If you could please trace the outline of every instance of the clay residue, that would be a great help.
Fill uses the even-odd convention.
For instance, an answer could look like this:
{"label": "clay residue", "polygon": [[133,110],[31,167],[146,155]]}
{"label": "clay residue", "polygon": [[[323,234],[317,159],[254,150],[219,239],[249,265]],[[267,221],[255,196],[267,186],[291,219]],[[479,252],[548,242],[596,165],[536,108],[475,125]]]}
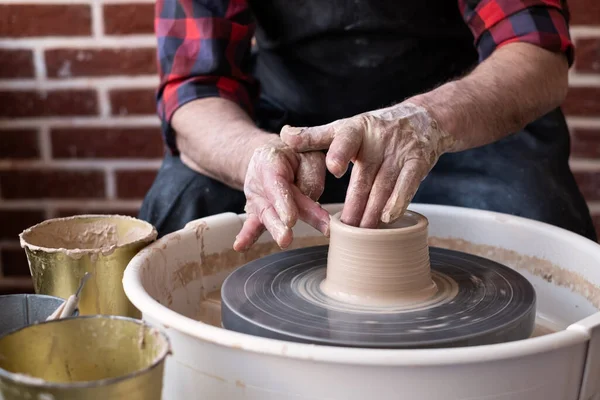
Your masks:
{"label": "clay residue", "polygon": [[202,277],[202,268],[199,262],[193,261],[184,264],[180,266],[171,274],[172,290],[174,290],[185,287],[189,283]]}
{"label": "clay residue", "polygon": [[[154,298],[161,297],[161,303],[171,307],[173,300],[172,293],[178,289],[185,288],[190,282],[201,280],[205,276],[211,276],[225,272],[229,272],[253,260],[281,251],[327,244],[329,239],[323,236],[295,238],[292,244],[284,250],[280,249],[276,242],[256,243],[247,251],[243,253],[237,252],[231,248],[220,252],[205,254],[204,235],[209,228],[202,222],[190,227],[195,230],[200,249],[200,256],[198,261],[183,263],[171,272],[166,267],[167,261],[161,249],[151,249],[161,254],[165,268],[155,268],[152,273],[143,273],[143,277],[150,276],[154,278],[150,280],[144,280],[143,285],[148,289],[154,287],[163,294],[154,293]],[[203,301],[198,312],[198,318],[211,320],[215,319],[214,315],[218,311],[218,321],[220,325],[220,308],[215,310],[214,306],[207,304]],[[203,295],[205,299],[208,292],[219,288],[204,288]],[[151,263],[147,261],[143,269],[145,270],[151,267]],[[166,285],[163,280],[168,273],[168,281],[171,286]],[[220,307],[220,297],[217,305]]]}
{"label": "clay residue", "polygon": [[547,335],[556,332],[555,330],[538,323],[535,324],[534,330],[530,336],[531,338],[536,337]]}
{"label": "clay residue", "polygon": [[444,248],[468,253],[489,259],[513,268],[517,270],[526,271],[556,285],[567,288],[576,293],[581,295],[585,298],[595,307],[600,309],[600,287],[592,283],[578,273],[564,269],[554,264],[547,260],[536,257],[524,255],[515,251],[489,245],[476,244],[457,238],[451,238],[429,237],[428,241],[430,246]]}
{"label": "clay residue", "polygon": [[199,310],[195,318],[200,321],[221,328],[221,304],[220,289],[207,295],[205,300],[200,303]]}
{"label": "clay residue", "polygon": [[56,223],[43,226],[38,229],[34,229],[24,235],[24,239],[30,244],[42,247],[52,248],[77,249],[97,249],[111,247],[118,245],[120,241],[117,232],[117,228],[116,224],[106,221],[95,221],[87,223],[77,223],[74,221],[67,221],[63,224]]}
{"label": "clay residue", "polygon": [[47,252],[61,252],[76,258],[86,254],[109,254],[119,247],[138,242],[150,242],[156,238],[156,231],[152,225],[134,218],[119,216],[85,216],[79,216],[54,219],[45,221],[26,230],[20,235],[21,245],[31,250],[39,250]]}
{"label": "clay residue", "polygon": [[201,267],[203,275],[208,276],[225,271],[229,271],[253,260],[275,253],[300,248],[316,246],[328,244],[329,238],[322,236],[314,237],[301,237],[295,238],[290,246],[285,249],[281,249],[276,242],[260,243],[254,244],[250,249],[243,253],[239,253],[232,249],[228,249],[218,253],[204,254],[201,249],[201,256],[203,261]]}

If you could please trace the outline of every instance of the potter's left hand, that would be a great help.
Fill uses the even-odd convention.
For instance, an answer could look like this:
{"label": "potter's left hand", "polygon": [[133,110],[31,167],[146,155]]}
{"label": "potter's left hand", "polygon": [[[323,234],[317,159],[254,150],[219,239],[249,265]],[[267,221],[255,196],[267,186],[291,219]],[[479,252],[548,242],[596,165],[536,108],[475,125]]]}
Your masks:
{"label": "potter's left hand", "polygon": [[284,143],[299,152],[328,149],[326,163],[328,170],[338,178],[345,174],[350,162],[354,163],[341,220],[346,224],[368,228],[376,228],[380,220],[385,223],[393,222],[402,216],[421,183],[442,154],[449,149],[453,142],[452,137],[441,130],[437,123],[426,109],[407,102],[383,109],[369,112],[321,126],[300,128],[287,126],[282,129],[281,136]]}

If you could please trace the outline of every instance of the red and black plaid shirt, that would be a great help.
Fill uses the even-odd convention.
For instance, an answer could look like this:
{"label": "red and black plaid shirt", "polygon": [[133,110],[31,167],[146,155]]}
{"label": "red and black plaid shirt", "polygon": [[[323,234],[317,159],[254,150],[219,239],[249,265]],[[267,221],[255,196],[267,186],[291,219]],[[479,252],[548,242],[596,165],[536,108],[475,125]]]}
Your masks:
{"label": "red and black plaid shirt", "polygon": [[[158,51],[160,82],[158,93],[158,113],[161,119],[166,142],[171,151],[177,153],[170,120],[177,107],[195,99],[209,97],[221,97],[236,102],[251,115],[257,87],[254,79],[243,67],[248,56],[255,26],[246,0],[157,0],[155,27],[158,40]],[[527,42],[555,52],[564,52],[572,64],[574,51],[568,29],[568,11],[563,0],[457,0],[462,16],[474,35],[474,42],[481,60],[486,59],[495,49],[512,42]]]}

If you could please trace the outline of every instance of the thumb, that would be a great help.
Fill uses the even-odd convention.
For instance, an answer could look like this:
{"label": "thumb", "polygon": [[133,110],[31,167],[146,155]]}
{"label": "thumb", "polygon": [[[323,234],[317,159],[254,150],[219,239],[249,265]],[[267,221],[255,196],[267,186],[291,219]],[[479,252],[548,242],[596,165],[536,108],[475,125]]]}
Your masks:
{"label": "thumb", "polygon": [[334,123],[325,125],[312,127],[294,127],[287,125],[283,127],[280,133],[281,140],[288,146],[299,152],[315,151],[328,149],[334,138],[335,134]]}

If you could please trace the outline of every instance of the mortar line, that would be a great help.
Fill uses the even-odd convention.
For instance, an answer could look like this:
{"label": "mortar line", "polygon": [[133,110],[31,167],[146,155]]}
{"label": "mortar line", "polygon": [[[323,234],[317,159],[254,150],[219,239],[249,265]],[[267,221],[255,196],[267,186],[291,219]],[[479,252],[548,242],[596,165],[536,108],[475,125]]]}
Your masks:
{"label": "mortar line", "polygon": [[590,213],[593,215],[600,215],[600,201],[592,201],[588,202],[588,208],[590,209]]}
{"label": "mortar line", "polygon": [[[156,0],[127,0],[126,4],[154,4]],[[123,0],[99,0],[104,4],[124,4]]]}
{"label": "mortar line", "polygon": [[45,36],[21,38],[4,39],[0,39],[0,48],[10,49],[37,48],[42,50],[56,48],[78,49],[87,48],[113,48],[117,49],[128,48],[141,48],[145,47],[152,48],[156,48],[156,37],[152,34],[133,34],[131,35],[116,35],[104,36],[97,38],[93,36],[79,37],[62,37],[58,36],[50,37]]}
{"label": "mortar line", "polygon": [[114,88],[127,89],[156,89],[159,82],[158,76],[154,75],[128,76],[123,75],[118,76],[102,77],[81,77],[69,78],[68,80],[62,79],[45,79],[41,80],[31,79],[8,79],[0,80],[0,89],[5,89],[17,91],[46,89],[47,90],[74,89],[85,89],[103,87],[110,89]]}
{"label": "mortar line", "polygon": [[122,0],[2,0],[2,3],[7,4],[48,4],[53,5],[90,4],[97,2],[103,4],[153,4],[156,0],[128,0],[125,2]]}
{"label": "mortar line", "polygon": [[99,111],[99,115],[103,118],[110,118],[111,114],[111,103],[109,97],[109,89],[101,86],[96,89],[98,102]]}
{"label": "mortar line", "polygon": [[91,6],[92,30],[92,36],[97,39],[103,38],[104,34],[104,24],[103,11],[102,6],[99,1],[95,0],[97,1],[92,1]]}
{"label": "mortar line", "polygon": [[57,212],[56,208],[50,205],[47,205],[45,208],[45,220],[55,218],[57,214]]}
{"label": "mortar line", "polygon": [[65,5],[78,4],[76,5],[85,4],[90,4],[90,0],[2,0],[2,4],[18,4],[18,5],[22,4],[26,5],[28,4],[35,5],[42,4],[47,5],[45,4],[54,5]]}
{"label": "mortar line", "polygon": [[112,200],[104,199],[47,199],[43,200],[21,199],[7,200],[3,199],[0,203],[0,210],[36,210],[54,208],[52,209],[65,208],[73,208],[77,209],[81,208],[98,209],[138,209],[141,205],[141,200],[128,200],[116,199]]}
{"label": "mortar line", "polygon": [[588,159],[579,159],[575,158],[568,161],[571,168],[574,172],[600,172],[600,160]]}
{"label": "mortar line", "polygon": [[36,128],[42,125],[47,125],[52,128],[57,127],[138,127],[142,126],[149,127],[156,127],[160,126],[160,121],[156,115],[149,115],[145,116],[113,116],[109,119],[101,118],[97,116],[89,117],[74,117],[67,119],[63,117],[10,119],[0,119],[0,128]]}
{"label": "mortar line", "polygon": [[84,169],[101,170],[108,168],[123,170],[135,170],[139,169],[148,170],[158,170],[162,161],[161,159],[59,159],[53,159],[48,162],[41,160],[0,160],[0,170],[11,170],[15,169],[30,170],[44,170],[51,169],[74,170]]}
{"label": "mortar line", "polygon": [[570,28],[570,34],[572,39],[575,40],[582,38],[591,38],[600,37],[600,26],[590,25],[575,25]]}
{"label": "mortar line", "polygon": [[583,128],[600,129],[600,117],[576,117],[572,116],[566,118],[568,124],[571,129],[576,128]]}
{"label": "mortar line", "polygon": [[117,193],[116,184],[116,178],[114,168],[108,167],[107,167],[105,171],[105,182],[106,198],[110,200],[114,200],[116,197],[116,191]]}
{"label": "mortar line", "polygon": [[42,162],[50,162],[52,158],[52,148],[50,136],[50,131],[49,127],[42,125],[38,131],[38,143],[40,151],[40,155]]}
{"label": "mortar line", "polygon": [[0,248],[6,249],[10,249],[12,250],[21,248],[18,237],[14,240],[6,239],[0,240]]}
{"label": "mortar line", "polygon": [[47,77],[47,71],[44,57],[44,53],[42,49],[38,48],[33,48],[33,61],[35,77],[35,84],[38,85],[42,84]]}
{"label": "mortar line", "polygon": [[569,79],[569,87],[600,87],[600,74],[584,73],[579,73],[570,71],[568,79]]}

